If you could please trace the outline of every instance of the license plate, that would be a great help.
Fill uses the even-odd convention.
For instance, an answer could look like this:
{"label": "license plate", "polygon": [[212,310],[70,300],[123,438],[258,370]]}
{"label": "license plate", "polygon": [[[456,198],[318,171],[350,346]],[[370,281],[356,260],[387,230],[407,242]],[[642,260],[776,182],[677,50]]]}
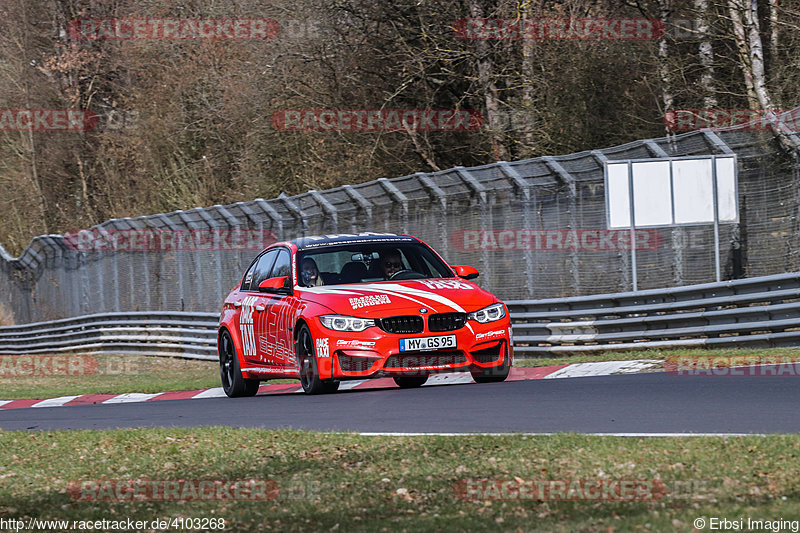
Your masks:
{"label": "license plate", "polygon": [[420,351],[427,350],[450,349],[456,347],[456,335],[448,335],[446,336],[441,336],[401,339],[399,341],[399,349],[401,352],[406,351]]}

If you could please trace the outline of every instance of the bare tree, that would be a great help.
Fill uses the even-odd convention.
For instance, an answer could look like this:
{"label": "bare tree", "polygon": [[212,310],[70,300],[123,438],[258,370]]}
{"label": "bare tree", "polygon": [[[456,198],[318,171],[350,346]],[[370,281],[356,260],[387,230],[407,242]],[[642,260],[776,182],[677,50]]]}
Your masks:
{"label": "bare tree", "polygon": [[750,47],[750,36],[748,33],[747,19],[749,10],[746,4],[749,0],[728,0],[728,9],[730,16],[732,27],[734,40],[736,44],[739,56],[739,66],[743,75],[750,109],[759,109],[759,96],[756,90],[755,74],[753,64],[752,66],[753,54]]}
{"label": "bare tree", "polygon": [[[477,39],[475,47],[477,52],[476,65],[479,86],[484,95],[486,115],[485,122],[488,126],[492,141],[494,157],[498,160],[506,160],[508,155],[502,134],[497,130],[497,126],[501,121],[499,110],[499,91],[494,79],[494,66],[489,43],[485,40]],[[470,0],[469,7],[471,17],[482,20],[486,15],[480,0]]]}
{"label": "bare tree", "polygon": [[708,23],[709,15],[709,11],[708,0],[694,0],[694,6],[696,13],[695,24],[699,40],[698,53],[702,70],[700,81],[700,85],[703,92],[704,104],[704,108],[709,109],[716,108],[718,104],[716,92],[714,65],[714,52],[713,47],[709,33],[709,27]]}
{"label": "bare tree", "polygon": [[770,49],[773,60],[776,61],[779,53],[779,23],[778,4],[778,0],[769,0],[769,10],[770,32]]}
{"label": "bare tree", "polygon": [[765,68],[763,43],[761,39],[757,0],[729,0],[730,11],[740,55],[745,55],[742,65],[743,74],[749,91],[752,91],[755,101],[751,101],[752,108],[764,110],[769,120],[773,122],[779,140],[786,149],[794,153],[800,146],[796,145],[791,134],[784,125],[779,124],[776,115],[776,109],[768,86]]}

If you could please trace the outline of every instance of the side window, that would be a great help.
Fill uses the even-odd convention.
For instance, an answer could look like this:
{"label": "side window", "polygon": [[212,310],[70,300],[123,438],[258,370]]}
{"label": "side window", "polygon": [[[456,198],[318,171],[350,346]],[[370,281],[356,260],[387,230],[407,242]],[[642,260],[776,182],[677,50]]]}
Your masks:
{"label": "side window", "polygon": [[289,277],[291,283],[291,254],[286,250],[282,248],[279,252],[269,277],[281,277],[285,276]]}
{"label": "side window", "polygon": [[263,280],[268,279],[272,266],[278,253],[278,250],[272,250],[261,256],[256,265],[255,268],[250,286],[244,290],[257,291],[259,285]]}
{"label": "side window", "polygon": [[241,288],[240,290],[245,291],[249,291],[251,286],[252,282],[258,263],[258,259],[253,262],[244,276]]}

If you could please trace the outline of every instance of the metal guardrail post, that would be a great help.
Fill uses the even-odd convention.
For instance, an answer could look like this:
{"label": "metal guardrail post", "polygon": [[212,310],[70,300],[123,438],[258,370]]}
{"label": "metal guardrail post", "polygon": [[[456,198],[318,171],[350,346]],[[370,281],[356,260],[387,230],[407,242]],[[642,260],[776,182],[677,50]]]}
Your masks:
{"label": "metal guardrail post", "polygon": [[[533,232],[532,213],[535,213],[537,202],[537,197],[535,189],[507,162],[502,161],[497,163],[497,168],[514,184],[514,188],[523,196],[525,205],[522,211],[523,227],[526,231]],[[535,295],[535,259],[533,251],[530,246],[523,252],[526,266],[526,279],[529,298]]]}
{"label": "metal guardrail post", "polygon": [[631,263],[632,291],[638,291],[638,279],[637,262],[635,242],[635,220],[634,197],[634,189],[632,169],[632,162],[628,160],[627,167],[628,176],[630,228],[630,232],[631,250],[630,248]]}
{"label": "metal guardrail post", "polygon": [[[225,221],[225,223],[230,230],[235,230],[241,227],[247,228],[247,224],[242,224],[240,220],[235,216],[226,208],[216,203],[212,208],[221,215]],[[237,259],[236,272],[240,272],[243,267],[242,262],[242,256],[245,251],[240,249],[235,251]],[[234,265],[227,264],[219,268],[218,276],[221,284],[225,278],[225,274],[224,269],[230,269],[234,267]],[[220,298],[220,302],[226,295],[223,294]],[[261,233],[262,243],[263,245],[263,230]],[[220,246],[220,257],[222,253],[222,250]],[[231,252],[234,253],[233,249]]]}
{"label": "metal guardrail post", "polygon": [[[115,252],[112,254],[113,268],[112,266],[113,303],[113,311],[121,311],[120,296],[119,261],[119,254]],[[103,225],[100,225],[95,227],[99,234],[109,242],[113,242],[110,234]]]}
{"label": "metal guardrail post", "polygon": [[306,214],[289,196],[284,193],[282,193],[277,197],[293,215],[301,221],[303,232],[303,237],[308,236],[308,223]]}
{"label": "metal guardrail post", "polygon": [[665,150],[651,139],[649,139],[644,141],[644,145],[653,156],[658,157],[662,157],[666,158],[670,156]]}
{"label": "metal guardrail post", "polygon": [[[226,296],[222,282],[223,277],[222,250],[222,244],[220,240],[220,235],[219,231],[223,226],[209,214],[209,209],[197,208],[192,212],[197,212],[212,232],[214,236],[212,251],[214,257],[215,267],[214,277],[216,289],[216,302],[222,302]],[[206,303],[201,300],[197,300],[201,307],[207,308],[211,302]]]}
{"label": "metal guardrail post", "polygon": [[721,280],[720,251],[719,220],[719,212],[717,172],[716,156],[712,156],[711,160],[712,166],[712,196],[714,220],[713,226],[714,236],[715,273],[717,283]]}
{"label": "metal guardrail post", "polygon": [[[577,187],[575,178],[552,156],[544,156],[542,159],[546,166],[559,177],[560,181],[567,186],[569,195],[569,228],[578,231],[577,224]],[[570,252],[571,273],[573,280],[573,286],[576,293],[580,293],[581,289],[580,271],[579,268],[580,264],[577,247]]]}
{"label": "metal guardrail post", "polygon": [[[488,198],[487,189],[468,170],[460,166],[454,168],[460,180],[477,196],[480,207],[480,223],[482,235],[494,229],[490,227],[491,212]],[[489,250],[482,247],[481,252],[482,271],[488,274],[482,284],[484,288],[491,291],[494,285]]]}
{"label": "metal guardrail post", "polygon": [[378,178],[377,182],[381,185],[386,192],[398,202],[400,203],[402,209],[401,216],[402,233],[408,233],[408,199],[392,182],[385,178]]}
{"label": "metal guardrail post", "polygon": [[[632,267],[630,263],[630,255],[628,254],[618,252],[617,256],[619,257],[620,263],[620,283],[619,288],[628,287],[632,287],[633,282],[631,277]],[[610,160],[605,154],[598,150],[592,150],[590,153],[601,168],[605,169],[605,164]],[[606,209],[609,207],[605,204]],[[606,190],[604,194],[608,194]],[[606,219],[608,218],[606,213]]]}
{"label": "metal guardrail post", "polygon": [[450,245],[448,235],[447,215],[448,209],[447,196],[441,188],[435,183],[431,177],[422,172],[418,172],[414,174],[428,194],[431,200],[432,205],[436,200],[441,204],[442,210],[443,220],[440,226],[440,244],[443,256],[449,259],[449,251]]}
{"label": "metal guardrail post", "polygon": [[709,129],[703,129],[702,132],[707,141],[713,146],[720,151],[725,154],[732,155],[735,153],[733,149],[731,149],[729,145],[722,140],[717,133]]}
{"label": "metal guardrail post", "polygon": [[[146,303],[145,308],[149,309],[153,308],[151,301],[151,289],[149,281],[150,277],[148,259],[149,255],[153,253],[153,250],[146,249],[138,252],[131,252],[131,302],[135,301],[140,290],[144,290]],[[148,229],[146,225],[142,225],[140,220],[129,218],[127,217],[119,220],[125,223],[132,230],[144,230]],[[146,281],[143,287],[137,287],[134,276],[135,264],[140,264],[143,272],[143,277]],[[138,261],[133,260],[138,258]]]}
{"label": "metal guardrail post", "polygon": [[332,233],[339,233],[338,212],[334,205],[329,202],[321,193],[316,190],[309,190],[308,192],[318,204],[322,210],[330,216],[332,221]]}
{"label": "metal guardrail post", "polygon": [[[342,188],[349,197],[355,201],[366,214],[367,224],[366,231],[374,231],[373,212],[373,204],[370,202],[359,192],[351,185],[344,185]],[[358,233],[358,229],[356,225],[355,217],[352,221],[351,230],[354,233]]]}
{"label": "metal guardrail post", "polygon": [[[256,205],[277,225],[277,232],[276,237],[279,242],[287,239],[284,230],[283,218],[273,206],[263,199],[259,198],[252,202]],[[246,203],[241,205],[242,209],[249,216],[250,210]],[[263,221],[261,227],[263,231]]]}
{"label": "metal guardrail post", "polygon": [[[179,302],[170,302],[166,299],[168,295],[166,291],[162,291],[162,294],[165,299],[162,309],[175,309],[175,305],[179,305],[179,310],[183,311],[185,298],[184,292],[185,288],[182,253],[178,250],[174,250],[174,255],[178,280],[177,295]],[[180,227],[171,220],[167,214],[158,214],[153,217],[162,222],[166,228],[174,232],[180,231]]]}

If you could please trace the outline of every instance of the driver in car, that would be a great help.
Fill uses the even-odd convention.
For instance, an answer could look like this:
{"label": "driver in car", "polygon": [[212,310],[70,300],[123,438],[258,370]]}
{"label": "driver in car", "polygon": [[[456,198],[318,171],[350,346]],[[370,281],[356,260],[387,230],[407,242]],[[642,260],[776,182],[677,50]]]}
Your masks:
{"label": "driver in car", "polygon": [[320,286],[323,285],[323,281],[318,269],[316,262],[311,258],[304,258],[301,264],[301,281],[303,286],[308,287]]}
{"label": "driver in car", "polygon": [[385,279],[391,279],[393,275],[403,270],[406,270],[403,265],[401,253],[396,249],[385,250],[381,255],[381,265]]}

